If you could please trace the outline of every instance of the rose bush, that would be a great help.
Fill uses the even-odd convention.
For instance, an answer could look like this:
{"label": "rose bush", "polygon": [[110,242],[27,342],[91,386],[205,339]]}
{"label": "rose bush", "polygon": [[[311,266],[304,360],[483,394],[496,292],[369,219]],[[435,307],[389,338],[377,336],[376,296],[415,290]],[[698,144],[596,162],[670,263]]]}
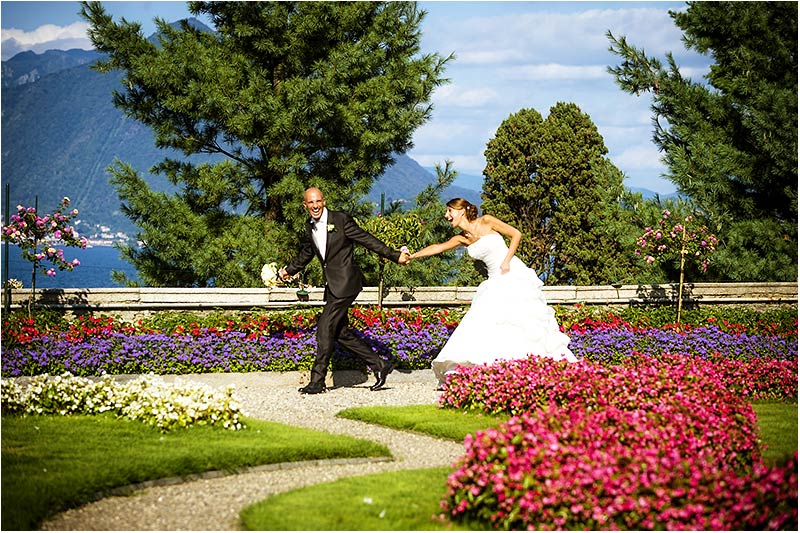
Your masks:
{"label": "rose bush", "polygon": [[[12,215],[10,223],[2,228],[2,240],[17,245],[21,250],[22,258],[32,263],[31,285],[35,295],[35,274],[42,264],[48,262],[53,266],[48,268],[42,267],[42,272],[51,277],[56,276],[56,269],[71,271],[81,264],[77,258],[70,261],[65,259],[63,250],[55,247],[59,242],[71,247],[87,248],[87,240],[79,235],[71,224],[72,220],[79,214],[77,209],[68,210],[71,200],[64,196],[59,206],[53,213],[39,216],[35,208],[18,205],[16,214]],[[29,302],[28,311],[30,316],[32,302]]]}
{"label": "rose bush", "polygon": [[648,264],[660,261],[680,260],[685,257],[698,263],[701,270],[705,273],[718,243],[717,238],[709,232],[706,226],[698,223],[692,215],[688,215],[680,219],[668,210],[664,210],[658,228],[647,227],[637,241],[636,255],[643,256]]}

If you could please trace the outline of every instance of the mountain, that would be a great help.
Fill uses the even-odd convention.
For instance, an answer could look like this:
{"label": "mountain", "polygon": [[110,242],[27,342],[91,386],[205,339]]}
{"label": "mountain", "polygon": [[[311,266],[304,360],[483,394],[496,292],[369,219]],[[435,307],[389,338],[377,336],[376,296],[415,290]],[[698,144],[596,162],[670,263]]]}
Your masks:
{"label": "mountain", "polygon": [[[409,156],[401,155],[396,157],[395,163],[378,179],[374,183],[366,199],[374,203],[380,208],[381,194],[384,193],[384,201],[386,206],[395,201],[399,201],[404,205],[413,206],[416,195],[426,187],[436,183],[436,174],[425,169]],[[456,197],[462,197],[477,205],[481,204],[480,193],[476,190],[454,185],[447,186],[440,196],[444,202]]]}
{"label": "mountain", "polygon": [[40,55],[31,51],[21,52],[10,59],[2,62],[2,89],[34,82],[49,74],[81,65],[87,65],[97,60],[102,55],[94,50],[71,49],[66,51],[58,50],[49,50]]}
{"label": "mountain", "polygon": [[636,193],[641,193],[644,199],[650,199],[658,197],[662,200],[671,199],[675,199],[679,197],[679,193],[675,192],[667,194],[661,194],[656,192],[649,189],[636,187],[629,187],[629,191]]}
{"label": "mountain", "polygon": [[[117,160],[127,163],[140,172],[154,190],[172,192],[177,189],[163,177],[146,173],[150,168],[167,156],[184,157],[174,152],[156,149],[151,130],[129,118],[112,104],[112,91],[120,86],[122,73],[100,74],[89,68],[101,55],[95,51],[71,50],[67,51],[51,50],[42,54],[23,52],[2,63],[2,169],[3,183],[10,185],[10,205],[33,205],[36,200],[41,211],[53,210],[65,195],[80,212],[79,232],[87,236],[98,232],[135,234],[136,228],[120,210],[120,202],[105,170]],[[422,189],[436,180],[434,176],[406,155],[397,154],[395,163],[375,182],[367,199],[379,205],[382,191],[388,202],[395,200],[411,203]],[[451,186],[442,197],[463,196],[478,204],[478,192]],[[193,162],[208,161],[210,156],[193,156]]]}
{"label": "mountain", "polygon": [[[48,211],[56,207],[62,197],[69,196],[74,207],[78,208],[84,225],[106,226],[117,231],[133,232],[134,226],[119,210],[120,202],[108,180],[106,169],[116,158],[130,163],[134,168],[146,171],[165,154],[154,147],[152,131],[128,118],[111,103],[111,91],[120,84],[121,75],[102,75],[91,70],[87,63],[50,73],[34,81],[2,90],[2,169],[3,183],[9,185],[11,204],[33,205],[37,198],[40,209]],[[150,181],[154,189],[168,190],[170,185],[165,178],[152,176]],[[87,234],[86,227],[78,227],[82,234]],[[32,64],[32,71],[42,71]]]}

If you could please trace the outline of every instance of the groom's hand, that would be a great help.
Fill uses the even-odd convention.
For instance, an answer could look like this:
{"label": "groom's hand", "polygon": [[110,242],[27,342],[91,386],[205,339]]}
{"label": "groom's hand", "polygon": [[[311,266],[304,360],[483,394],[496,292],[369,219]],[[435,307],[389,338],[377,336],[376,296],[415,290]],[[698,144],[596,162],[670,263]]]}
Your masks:
{"label": "groom's hand", "polygon": [[399,260],[398,258],[398,263],[402,265],[407,265],[411,262],[411,258],[408,247],[403,245],[400,249],[401,254]]}

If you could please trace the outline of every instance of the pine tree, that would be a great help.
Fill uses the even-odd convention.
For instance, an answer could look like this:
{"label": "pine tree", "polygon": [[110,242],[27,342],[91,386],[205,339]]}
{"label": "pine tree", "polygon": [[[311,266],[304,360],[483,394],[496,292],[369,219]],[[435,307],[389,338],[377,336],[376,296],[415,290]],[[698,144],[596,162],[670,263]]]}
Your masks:
{"label": "pine tree", "polygon": [[[142,248],[124,250],[147,284],[155,286],[255,286],[260,283],[258,274],[263,262],[286,260],[293,252],[307,216],[300,202],[308,185],[322,188],[330,205],[360,214],[359,200],[393,160],[393,154],[408,151],[414,130],[430,118],[432,90],[446,81],[442,76],[447,59],[435,54],[420,55],[420,26],[424,13],[412,2],[189,2],[193,15],[208,14],[216,31],[202,31],[186,20],[173,27],[158,19],[158,42],[145,39],[136,23],[112,21],[99,2],[83,3],[82,14],[90,24],[89,34],[95,48],[108,56],[95,67],[101,72],[124,71],[124,86],[114,93],[114,104],[155,132],[157,146],[183,153],[185,158],[167,158],[153,169],[169,177],[179,190],[172,196],[152,192],[134,170],[119,163],[110,169],[126,213],[141,229]],[[208,163],[189,162],[196,155],[207,155]]]}
{"label": "pine tree", "polygon": [[623,194],[623,174],[603,156],[608,152],[593,122],[573,103],[558,103],[550,109],[550,115],[545,120],[536,110],[524,109],[512,115],[503,122],[487,145],[483,210],[517,227],[524,235],[517,253],[520,258],[545,277],[548,284],[599,284],[623,280],[633,267],[633,242],[622,237],[630,232],[625,223],[620,201]]}
{"label": "pine tree", "polygon": [[670,14],[681,29],[687,46],[712,57],[714,61],[704,83],[684,78],[671,54],[667,54],[667,66],[609,33],[612,51],[624,59],[620,66],[609,69],[624,90],[633,94],[651,93],[654,118],[654,142],[663,151],[668,170],[666,177],[708,217],[722,242],[709,272],[720,280],[756,281],[763,280],[788,281],[797,279],[797,2],[690,2],[686,12]]}

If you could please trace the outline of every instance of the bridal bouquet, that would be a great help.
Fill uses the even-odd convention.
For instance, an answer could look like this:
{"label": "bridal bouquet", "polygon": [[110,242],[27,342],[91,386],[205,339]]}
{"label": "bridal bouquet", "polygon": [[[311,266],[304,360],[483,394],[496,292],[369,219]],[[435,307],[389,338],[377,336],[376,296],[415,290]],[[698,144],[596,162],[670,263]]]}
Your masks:
{"label": "bridal bouquet", "polygon": [[263,265],[261,272],[261,278],[265,286],[270,289],[280,286],[285,287],[290,287],[295,285],[302,291],[311,286],[303,283],[299,274],[297,274],[287,280],[281,279],[278,274],[279,269],[276,262],[271,262]]}
{"label": "bridal bouquet", "polygon": [[261,278],[263,282],[266,287],[271,288],[275,287],[279,285],[281,281],[278,276],[278,268],[276,262],[272,262],[263,265],[261,272]]}

